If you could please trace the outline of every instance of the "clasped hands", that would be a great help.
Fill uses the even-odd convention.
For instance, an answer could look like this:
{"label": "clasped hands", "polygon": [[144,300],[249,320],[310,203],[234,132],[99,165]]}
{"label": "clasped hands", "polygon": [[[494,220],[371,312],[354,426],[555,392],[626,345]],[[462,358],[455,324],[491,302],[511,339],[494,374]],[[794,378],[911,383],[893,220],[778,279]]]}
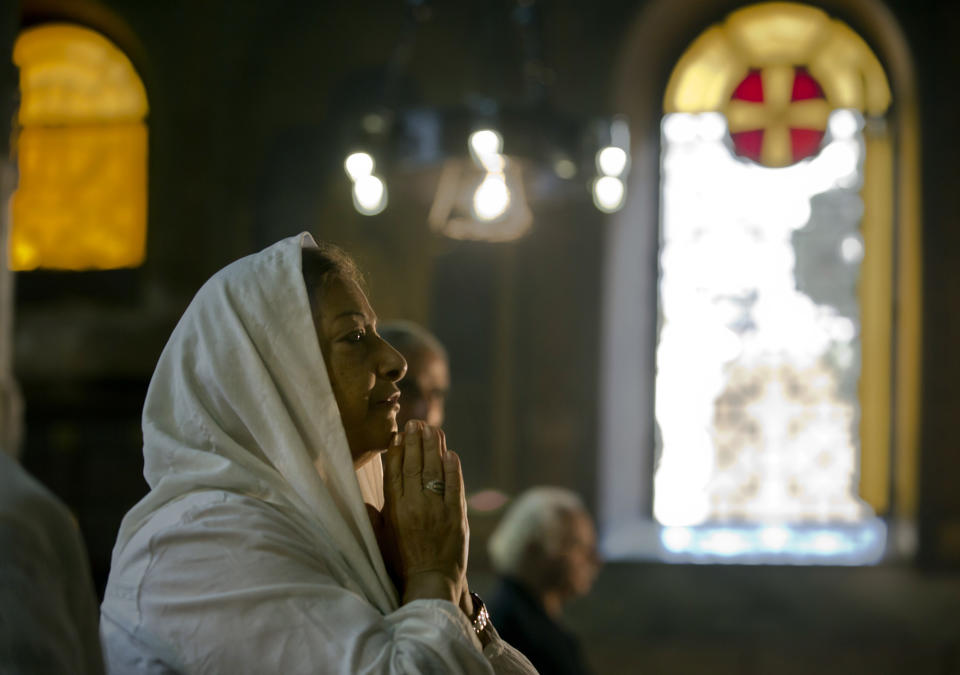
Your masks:
{"label": "clasped hands", "polygon": [[469,616],[473,612],[466,579],[469,534],[463,481],[459,457],[447,448],[443,431],[411,419],[402,433],[397,434],[384,458],[384,509],[379,514],[370,507],[371,518],[383,558],[404,604],[417,599],[438,598],[458,603]]}

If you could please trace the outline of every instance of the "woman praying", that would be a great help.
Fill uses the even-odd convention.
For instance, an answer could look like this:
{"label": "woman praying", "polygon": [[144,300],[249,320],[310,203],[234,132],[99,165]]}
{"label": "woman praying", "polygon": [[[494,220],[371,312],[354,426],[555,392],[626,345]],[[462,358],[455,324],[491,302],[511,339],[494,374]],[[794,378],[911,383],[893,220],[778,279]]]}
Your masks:
{"label": "woman praying", "polygon": [[445,447],[444,433],[415,420],[397,434],[398,386],[407,366],[400,354],[376,334],[376,317],[363,292],[359,271],[345,254],[302,233],[224,268],[201,288],[179,322],[159,360],[147,394],[143,416],[145,476],[152,490],[123,518],[100,618],[108,670],[119,673],[536,673],[527,660],[498,637],[480,600],[469,593],[466,578],[467,526],[459,459]]}

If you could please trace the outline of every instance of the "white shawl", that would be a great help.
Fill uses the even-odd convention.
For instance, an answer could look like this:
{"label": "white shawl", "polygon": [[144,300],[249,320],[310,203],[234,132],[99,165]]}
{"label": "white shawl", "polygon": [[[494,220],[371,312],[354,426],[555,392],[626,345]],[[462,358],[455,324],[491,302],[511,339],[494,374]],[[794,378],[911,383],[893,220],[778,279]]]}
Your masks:
{"label": "white shawl", "polygon": [[145,475],[152,491],[125,516],[116,543],[102,614],[101,632],[109,668],[114,672],[445,672],[482,673],[514,671],[495,664],[510,648],[501,642],[484,656],[466,618],[452,603],[436,600],[413,602],[401,608],[388,576],[363,502],[382,506],[382,465],[377,459],[356,473],[320,349],[301,272],[301,248],[317,245],[305,232],[222,269],[201,288],[178,324],[162,354],[147,393],[143,415]]}

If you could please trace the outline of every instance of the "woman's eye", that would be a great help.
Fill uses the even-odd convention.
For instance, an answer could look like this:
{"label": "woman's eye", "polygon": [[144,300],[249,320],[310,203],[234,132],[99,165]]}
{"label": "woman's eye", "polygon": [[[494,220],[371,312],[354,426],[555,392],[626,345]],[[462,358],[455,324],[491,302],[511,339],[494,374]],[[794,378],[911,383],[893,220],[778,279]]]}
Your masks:
{"label": "woman's eye", "polygon": [[362,340],[364,336],[364,332],[361,330],[357,330],[349,333],[345,336],[345,340],[352,343],[358,343]]}

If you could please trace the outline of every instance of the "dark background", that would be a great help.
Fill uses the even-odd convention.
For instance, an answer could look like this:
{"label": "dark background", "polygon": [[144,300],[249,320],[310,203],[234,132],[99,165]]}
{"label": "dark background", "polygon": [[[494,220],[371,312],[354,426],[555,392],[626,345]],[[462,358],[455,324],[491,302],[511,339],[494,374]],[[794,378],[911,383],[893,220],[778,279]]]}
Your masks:
{"label": "dark background", "polygon": [[[145,389],[160,351],[181,312],[202,282],[226,263],[303,229],[346,247],[368,274],[372,303],[382,318],[405,317],[430,325],[451,351],[453,388],[448,410],[448,437],[462,456],[469,490],[493,487],[511,494],[529,485],[548,483],[569,486],[596,504],[601,298],[606,218],[594,208],[584,184],[530,202],[536,216],[531,236],[504,246],[445,240],[432,235],[425,221],[439,167],[421,163],[388,174],[391,203],[383,214],[369,219],[355,213],[341,166],[352,112],[378,100],[408,16],[403,2],[91,1],[6,1],[0,21],[8,48],[18,27],[66,19],[99,30],[127,53],[143,79],[150,101],[148,260],[137,270],[93,273],[30,273],[16,275],[15,370],[26,403],[23,463],[75,511],[87,542],[98,587],[105,582],[112,544],[122,515],[144,492],[139,417]],[[594,593],[570,607],[569,617],[598,673],[960,673],[960,461],[955,436],[960,361],[954,355],[960,333],[960,203],[958,73],[960,69],[960,2],[896,0],[886,3],[910,48],[920,113],[924,290],[919,551],[909,560],[867,568],[732,567],[613,563],[604,568]],[[635,144],[655,143],[662,93],[673,64],[696,34],[741,4],[727,1],[555,0],[539,2],[542,59],[554,75],[547,97],[557,114],[576,121],[630,111]],[[447,109],[483,96],[520,109],[532,99],[520,34],[511,19],[514,1],[436,2],[418,31],[392,100],[408,105]],[[869,38],[879,2],[838,1],[818,4]],[[475,586],[482,591],[491,584],[483,542],[496,518],[479,514],[473,519]],[[2,81],[7,94],[16,90],[14,70]],[[650,251],[636,253],[640,265],[656,259]],[[649,22],[669,15],[662,34]],[[648,63],[636,63],[637,53],[659,55]],[[645,73],[633,91],[630,73]]]}

